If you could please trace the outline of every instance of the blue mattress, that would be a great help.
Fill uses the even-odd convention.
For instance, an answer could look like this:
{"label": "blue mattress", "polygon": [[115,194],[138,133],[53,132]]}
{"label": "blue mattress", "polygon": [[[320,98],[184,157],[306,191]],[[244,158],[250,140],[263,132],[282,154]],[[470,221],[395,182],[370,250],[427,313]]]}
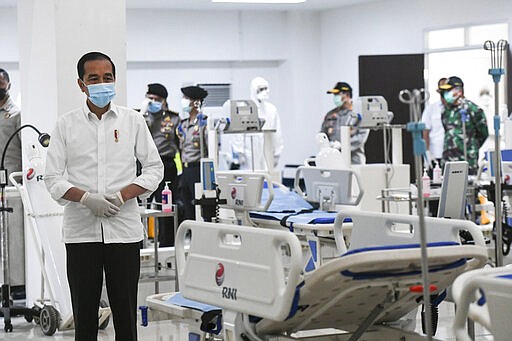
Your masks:
{"label": "blue mattress", "polygon": [[287,223],[294,224],[333,224],[338,213],[336,212],[326,212],[318,210],[313,211],[297,212],[250,212],[250,217],[255,218],[268,220],[275,221],[281,221],[285,218]]}

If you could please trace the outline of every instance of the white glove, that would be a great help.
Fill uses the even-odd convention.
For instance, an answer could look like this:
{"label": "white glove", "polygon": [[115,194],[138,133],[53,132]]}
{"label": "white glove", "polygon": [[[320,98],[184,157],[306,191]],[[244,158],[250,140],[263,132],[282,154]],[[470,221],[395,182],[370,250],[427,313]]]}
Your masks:
{"label": "white glove", "polygon": [[119,207],[105,199],[104,194],[100,193],[93,193],[85,192],[81,199],[80,198],[80,203],[87,207],[91,210],[94,215],[101,217],[110,217],[116,215],[120,211]]}
{"label": "white glove", "polygon": [[121,194],[119,190],[118,192],[109,194],[105,194],[104,197],[105,199],[113,204],[118,207],[122,206],[125,202],[123,199]]}
{"label": "white glove", "polygon": [[149,115],[148,114],[148,111],[147,111],[149,103],[151,100],[149,98],[145,98],[142,103],[141,105],[140,112],[142,114],[145,116]]}

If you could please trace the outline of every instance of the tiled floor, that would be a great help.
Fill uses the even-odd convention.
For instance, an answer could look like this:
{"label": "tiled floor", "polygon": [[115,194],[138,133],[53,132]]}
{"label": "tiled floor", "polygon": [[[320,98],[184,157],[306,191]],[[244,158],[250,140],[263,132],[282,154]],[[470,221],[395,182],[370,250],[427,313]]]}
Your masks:
{"label": "tiled floor", "polygon": [[[0,340],[43,340],[47,341],[56,340],[66,340],[70,341],[74,339],[74,334],[73,330],[65,331],[58,331],[51,337],[43,335],[39,327],[33,323],[27,323],[23,317],[18,317],[13,319],[14,329],[12,333],[4,333],[0,330]],[[177,336],[175,326],[169,321],[160,321],[156,322],[150,322],[148,327],[139,326],[139,341],[180,341]],[[450,303],[442,303],[440,307],[440,312],[439,325],[436,338],[449,341],[456,340],[450,327],[453,321],[454,311],[454,306]],[[98,341],[114,341],[114,330],[111,322],[106,329],[99,332]],[[475,329],[476,341],[488,341],[493,340],[488,331],[476,324]],[[421,322],[418,313],[417,325],[417,332],[421,327]]]}

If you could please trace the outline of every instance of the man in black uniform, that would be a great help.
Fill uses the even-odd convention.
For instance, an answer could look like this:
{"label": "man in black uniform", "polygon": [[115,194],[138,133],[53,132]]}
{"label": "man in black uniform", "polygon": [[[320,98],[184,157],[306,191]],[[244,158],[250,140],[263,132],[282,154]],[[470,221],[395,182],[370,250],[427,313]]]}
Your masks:
{"label": "man in black uniform", "polygon": [[190,219],[195,219],[195,211],[193,201],[195,197],[194,185],[200,181],[200,159],[207,156],[206,116],[202,115],[201,108],[204,100],[207,96],[209,92],[198,86],[189,86],[180,89],[183,93],[182,104],[182,109],[184,114],[189,116],[182,121],[179,130],[180,146],[183,169],[180,182],[181,192],[184,208],[183,220]]}
{"label": "man in black uniform", "polygon": [[[148,103],[141,108],[145,113],[145,118],[158,151],[164,165],[164,177],[158,188],[148,200],[150,203],[154,197],[156,202],[161,203],[162,197],[162,192],[166,181],[169,182],[169,187],[172,192],[172,202],[176,204],[178,193],[178,178],[175,158],[178,151],[179,141],[176,132],[177,127],[179,126],[180,120],[178,113],[169,110],[167,102],[168,92],[166,88],[162,85],[157,83],[148,84],[145,103]],[[171,217],[159,218],[159,238],[160,246],[174,246],[174,229],[172,216]]]}

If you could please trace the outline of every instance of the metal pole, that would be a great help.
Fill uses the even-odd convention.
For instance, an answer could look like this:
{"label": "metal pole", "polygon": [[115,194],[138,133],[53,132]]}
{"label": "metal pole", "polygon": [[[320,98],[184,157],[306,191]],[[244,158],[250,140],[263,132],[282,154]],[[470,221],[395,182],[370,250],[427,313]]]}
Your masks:
{"label": "metal pole", "polygon": [[498,267],[503,265],[503,251],[502,228],[501,187],[501,162],[500,139],[500,127],[499,104],[499,84],[501,77],[505,72],[503,65],[504,55],[507,49],[508,43],[506,40],[499,40],[497,44],[489,40],[484,43],[484,49],[491,52],[491,68],[489,69],[489,73],[493,78],[495,85],[495,111],[494,120],[495,142],[494,172],[495,178],[495,221],[496,235],[495,250],[496,266]]}
{"label": "metal pole", "polygon": [[5,187],[2,185],[1,190],[1,217],[0,223],[1,222],[0,228],[1,248],[2,246],[1,252],[3,271],[3,284],[10,286],[9,263],[9,256],[8,247],[9,245],[8,230],[6,212],[7,206],[7,202],[5,192]]}
{"label": "metal pole", "polygon": [[419,229],[421,253],[422,282],[423,290],[423,300],[425,307],[425,313],[424,317],[427,340],[431,341],[433,336],[431,317],[430,294],[430,287],[428,261],[427,242],[424,211],[423,189],[422,188],[423,156],[426,151],[425,142],[422,137],[422,132],[424,128],[424,124],[419,122],[419,115],[421,107],[421,103],[428,99],[428,95],[423,89],[419,90],[415,89],[411,92],[408,90],[402,90],[399,95],[400,101],[410,104],[410,121],[407,125],[407,130],[412,133],[413,141],[413,147],[415,158],[415,172],[418,196],[417,201],[417,210],[419,218]]}
{"label": "metal pole", "polygon": [[465,119],[463,117],[462,121],[463,137],[463,149],[464,161],[468,161],[467,154],[467,147],[466,140],[467,140]]}
{"label": "metal pole", "polygon": [[[383,133],[384,153],[385,173],[385,182],[386,188],[391,188],[390,184],[389,173],[391,168],[388,162],[389,158],[388,143],[387,131],[387,127],[385,124],[383,127]],[[385,203],[388,214],[390,211],[390,202],[388,201],[382,202]]]}
{"label": "metal pole", "polygon": [[3,283],[1,287],[1,306],[1,310],[3,314],[5,327],[6,329],[11,324],[10,315],[11,311],[10,310],[11,306],[10,301],[10,276],[9,271],[8,232],[8,228],[6,219],[6,215],[7,205],[5,193],[5,186],[1,185],[0,195],[1,197],[0,216],[1,214],[0,225],[1,252],[3,271]]}
{"label": "metal pole", "polygon": [[415,155],[415,172],[418,190],[417,208],[419,219],[420,247],[421,245],[421,261],[423,285],[423,291],[425,310],[425,322],[426,328],[425,328],[428,340],[432,340],[433,331],[432,330],[430,296],[430,285],[428,266],[427,238],[426,233],[424,209],[424,205],[422,185],[422,156],[418,155]]}
{"label": "metal pole", "polygon": [[499,106],[499,83],[495,81],[495,112],[494,119],[495,141],[495,156],[494,160],[495,168],[495,214],[496,238],[495,249],[496,266],[498,267],[503,266],[503,253],[502,224],[501,193],[501,162],[500,139],[499,131],[500,127]]}

